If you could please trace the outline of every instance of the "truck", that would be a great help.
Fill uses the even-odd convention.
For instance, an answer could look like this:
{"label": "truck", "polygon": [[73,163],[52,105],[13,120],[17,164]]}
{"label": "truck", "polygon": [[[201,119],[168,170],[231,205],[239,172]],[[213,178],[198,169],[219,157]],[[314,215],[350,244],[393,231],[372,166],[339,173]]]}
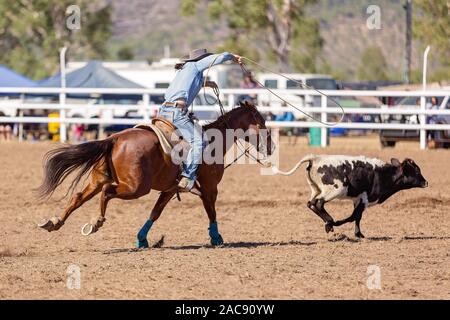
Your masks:
{"label": "truck", "polygon": [[[382,147],[394,147],[398,141],[419,141],[420,134],[420,130],[396,130],[391,129],[387,130],[380,130],[380,142]],[[416,124],[420,123],[420,118],[418,114],[416,115],[388,115],[382,116],[382,122],[387,123],[399,123]],[[404,109],[420,109],[420,97],[404,97],[396,104],[389,108]],[[448,131],[436,131],[430,135],[434,137],[433,139],[437,146],[444,145],[448,145],[450,142],[450,135]],[[437,109],[443,110],[450,109],[450,96],[448,95],[441,97],[443,96],[437,98]],[[427,116],[427,121],[428,123],[432,118],[434,123],[450,123],[450,116]],[[426,97],[426,104],[428,108],[431,102],[431,97]]]}

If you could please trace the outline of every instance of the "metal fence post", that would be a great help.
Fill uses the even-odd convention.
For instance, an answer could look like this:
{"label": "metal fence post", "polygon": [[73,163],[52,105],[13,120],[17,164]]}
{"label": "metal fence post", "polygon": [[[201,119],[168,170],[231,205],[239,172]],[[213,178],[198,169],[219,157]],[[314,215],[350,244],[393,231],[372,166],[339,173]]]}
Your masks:
{"label": "metal fence post", "polygon": [[143,96],[143,112],[144,122],[147,123],[149,122],[150,116],[149,111],[150,113],[149,107],[150,97],[148,93],[144,93]]}
{"label": "metal fence post", "polygon": [[228,105],[230,110],[232,110],[234,107],[235,103],[234,94],[230,93],[228,95]]}
{"label": "metal fence post", "polygon": [[[325,123],[326,121],[327,123],[327,115],[326,111],[327,105],[327,96],[325,95],[321,95],[321,122]],[[321,131],[321,147],[323,147],[323,148],[327,146],[327,127],[322,124]]]}
{"label": "metal fence post", "polygon": [[61,109],[60,112],[60,142],[64,143],[67,139],[67,128],[65,120],[66,120],[66,111],[65,107],[66,101],[66,92],[64,91],[66,87],[66,73],[65,56],[67,49],[67,47],[63,47],[60,51],[60,61],[61,83],[61,90],[59,97],[59,101]]}
{"label": "metal fence post", "polygon": [[[424,127],[425,127],[426,121],[426,115],[424,114],[422,114],[419,116],[421,129],[420,130],[420,148],[421,150],[425,150],[426,148],[426,131]],[[425,96],[421,96],[420,101],[420,108],[423,113],[426,109],[426,100]]]}
{"label": "metal fence post", "polygon": [[[420,134],[420,149],[422,150],[426,149],[426,131],[424,128],[426,121],[426,116],[425,114],[421,114],[419,118],[420,120],[420,127],[421,125]],[[427,75],[427,65],[428,55],[431,47],[428,45],[424,52],[423,59],[423,64],[422,85],[422,89],[425,94],[426,89]],[[425,96],[421,96],[420,103],[420,108],[423,113],[426,109],[426,100]]]}
{"label": "metal fence post", "polygon": [[[22,121],[19,123],[18,132],[19,138],[19,142],[22,142],[24,138],[23,136],[24,134],[24,129],[23,131],[24,126]],[[21,120],[23,119],[24,114],[23,109],[20,109],[19,112],[19,116]]]}
{"label": "metal fence post", "polygon": [[65,107],[66,101],[66,93],[62,91],[59,95],[60,115],[60,142],[62,142],[63,143],[67,141],[67,126],[65,120],[66,122],[66,111]]}

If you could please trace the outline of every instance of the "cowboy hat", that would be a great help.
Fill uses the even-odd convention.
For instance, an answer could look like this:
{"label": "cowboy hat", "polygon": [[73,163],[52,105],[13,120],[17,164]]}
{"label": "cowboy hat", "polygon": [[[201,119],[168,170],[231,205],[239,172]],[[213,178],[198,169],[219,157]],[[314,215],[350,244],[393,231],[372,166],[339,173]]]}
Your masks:
{"label": "cowboy hat", "polygon": [[195,49],[190,52],[189,55],[186,55],[180,58],[181,61],[188,62],[197,61],[202,59],[207,56],[214,54],[209,52],[208,53],[207,49]]}

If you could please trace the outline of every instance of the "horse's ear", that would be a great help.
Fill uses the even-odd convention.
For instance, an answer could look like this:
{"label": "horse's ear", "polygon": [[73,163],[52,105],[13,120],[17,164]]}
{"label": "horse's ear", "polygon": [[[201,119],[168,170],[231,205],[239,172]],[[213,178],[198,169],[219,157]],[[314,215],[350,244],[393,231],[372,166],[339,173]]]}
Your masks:
{"label": "horse's ear", "polygon": [[245,100],[244,103],[245,103],[245,107],[251,108],[255,108],[255,106],[252,102],[251,104],[248,100]]}

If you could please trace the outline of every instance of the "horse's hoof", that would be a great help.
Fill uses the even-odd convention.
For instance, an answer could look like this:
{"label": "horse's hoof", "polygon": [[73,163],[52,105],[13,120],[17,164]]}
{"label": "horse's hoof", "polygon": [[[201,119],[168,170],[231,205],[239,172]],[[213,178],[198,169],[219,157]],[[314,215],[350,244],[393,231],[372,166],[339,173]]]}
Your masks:
{"label": "horse's hoof", "polygon": [[356,232],[355,235],[357,238],[365,238],[365,236],[360,232]]}
{"label": "horse's hoof", "polygon": [[149,248],[149,244],[146,238],[144,241],[139,241],[141,240],[137,239],[136,244],[136,248],[142,249],[145,248]]}
{"label": "horse's hoof", "polygon": [[37,226],[48,231],[49,232],[58,230],[64,223],[61,221],[59,217],[53,217],[48,220],[40,224]]}
{"label": "horse's hoof", "polygon": [[100,229],[99,228],[103,226],[104,221],[106,221],[107,220],[103,217],[99,217],[99,218],[92,219],[90,223],[86,223],[82,228],[81,231],[82,235],[86,236],[96,232]]}
{"label": "horse's hoof", "polygon": [[326,233],[333,232],[334,232],[333,225],[331,222],[327,222],[325,225],[325,229]]}
{"label": "horse's hoof", "polygon": [[223,239],[220,234],[216,237],[211,237],[211,244],[212,246],[216,246],[223,245],[224,242]]}
{"label": "horse's hoof", "polygon": [[95,225],[88,223],[86,223],[81,229],[81,233],[83,236],[87,236],[91,234],[96,232],[98,229]]}

